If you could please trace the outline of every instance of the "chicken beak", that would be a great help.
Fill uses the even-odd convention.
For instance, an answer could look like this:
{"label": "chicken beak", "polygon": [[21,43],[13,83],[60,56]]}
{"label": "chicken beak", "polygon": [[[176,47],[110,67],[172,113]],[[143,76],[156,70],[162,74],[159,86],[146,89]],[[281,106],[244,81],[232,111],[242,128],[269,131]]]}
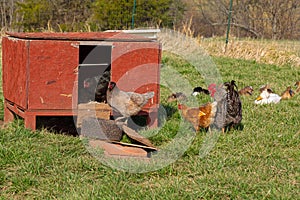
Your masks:
{"label": "chicken beak", "polygon": [[262,100],[262,97],[260,96],[256,98],[257,101]]}
{"label": "chicken beak", "polygon": [[205,113],[201,111],[200,111],[198,116],[200,117],[206,115],[206,113]]}

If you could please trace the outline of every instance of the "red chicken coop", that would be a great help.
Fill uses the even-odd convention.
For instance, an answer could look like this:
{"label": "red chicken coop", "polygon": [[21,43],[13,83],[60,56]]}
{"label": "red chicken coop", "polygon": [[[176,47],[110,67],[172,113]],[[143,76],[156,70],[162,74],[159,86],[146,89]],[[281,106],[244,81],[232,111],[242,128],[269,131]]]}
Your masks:
{"label": "red chicken coop", "polygon": [[154,39],[117,31],[113,32],[66,33],[8,33],[2,40],[2,57],[4,108],[4,118],[5,122],[10,122],[17,116],[23,118],[25,127],[35,130],[38,117],[71,116],[76,116],[78,112],[78,104],[85,103],[90,101],[94,98],[85,91],[84,80],[100,75],[109,70],[110,81],[117,82],[119,88],[126,91],[133,91],[139,93],[154,91],[155,95],[143,108],[139,114],[147,117],[147,125],[151,127],[157,126],[157,118],[160,92],[159,81],[161,54],[161,44]]}

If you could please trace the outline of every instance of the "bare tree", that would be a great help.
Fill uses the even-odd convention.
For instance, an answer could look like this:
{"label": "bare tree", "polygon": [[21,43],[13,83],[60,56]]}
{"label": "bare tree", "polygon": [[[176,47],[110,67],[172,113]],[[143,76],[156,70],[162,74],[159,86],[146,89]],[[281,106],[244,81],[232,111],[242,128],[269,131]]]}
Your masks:
{"label": "bare tree", "polygon": [[[266,0],[262,1],[256,0],[233,0],[231,27],[231,33],[237,36],[246,37],[267,38],[278,39],[287,38],[292,39],[299,38],[300,30],[299,32],[300,22],[300,0]],[[196,33],[207,36],[218,35],[224,35],[227,24],[230,0],[195,0],[190,3],[186,13],[187,17],[193,16],[195,22],[194,23],[193,28],[195,28]]]}

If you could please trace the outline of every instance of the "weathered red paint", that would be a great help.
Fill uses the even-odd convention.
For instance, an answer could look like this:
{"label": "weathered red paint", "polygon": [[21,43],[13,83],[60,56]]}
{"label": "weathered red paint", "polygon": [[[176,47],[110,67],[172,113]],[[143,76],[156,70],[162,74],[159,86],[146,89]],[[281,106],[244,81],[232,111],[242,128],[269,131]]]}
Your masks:
{"label": "weathered red paint", "polygon": [[114,80],[122,90],[129,91],[134,91],[140,93],[147,91],[154,91],[156,94],[152,102],[148,102],[147,107],[151,107],[154,102],[158,103],[160,94],[159,93],[159,75],[160,53],[157,44],[153,43],[143,43],[133,42],[127,45],[124,43],[114,43],[115,47],[112,51],[112,80]]}
{"label": "weathered red paint", "polygon": [[3,51],[2,55],[3,81],[3,94],[5,99],[15,103],[23,108],[27,108],[27,80],[26,82],[28,62],[27,60],[28,48],[28,42],[26,41],[15,40],[11,40],[3,36],[2,43],[2,47]]}
{"label": "weathered red paint", "polygon": [[72,108],[72,97],[74,82],[77,77],[76,71],[78,64],[78,47],[74,46],[80,44],[77,42],[48,40],[45,41],[41,40],[31,41],[30,45],[29,57],[30,61],[28,87],[28,110],[39,109],[48,109],[55,110],[59,109]]}
{"label": "weathered red paint", "polygon": [[117,32],[98,32],[96,33],[10,33],[2,39],[3,75],[3,90],[5,101],[5,123],[13,120],[13,113],[23,117],[25,122],[25,127],[33,129],[36,129],[36,116],[69,116],[76,115],[77,110],[77,84],[78,80],[79,46],[84,42],[91,42],[100,45],[113,45],[111,59],[112,75],[111,79],[116,82],[121,89],[143,93],[149,91],[155,91],[155,97],[144,108],[142,113],[148,113],[151,119],[151,126],[157,126],[157,113],[159,101],[159,72],[161,57],[161,48],[159,43],[143,37]]}

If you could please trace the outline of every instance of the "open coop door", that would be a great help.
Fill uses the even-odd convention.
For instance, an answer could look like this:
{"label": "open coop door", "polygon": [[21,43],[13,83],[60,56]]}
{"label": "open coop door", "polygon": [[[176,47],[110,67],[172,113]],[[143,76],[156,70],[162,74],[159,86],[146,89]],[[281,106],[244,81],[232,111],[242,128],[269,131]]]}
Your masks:
{"label": "open coop door", "polygon": [[112,46],[108,45],[79,45],[79,63],[78,86],[78,104],[83,103],[87,103],[91,101],[106,102],[106,92],[108,84],[110,80],[111,74],[111,56]]}

